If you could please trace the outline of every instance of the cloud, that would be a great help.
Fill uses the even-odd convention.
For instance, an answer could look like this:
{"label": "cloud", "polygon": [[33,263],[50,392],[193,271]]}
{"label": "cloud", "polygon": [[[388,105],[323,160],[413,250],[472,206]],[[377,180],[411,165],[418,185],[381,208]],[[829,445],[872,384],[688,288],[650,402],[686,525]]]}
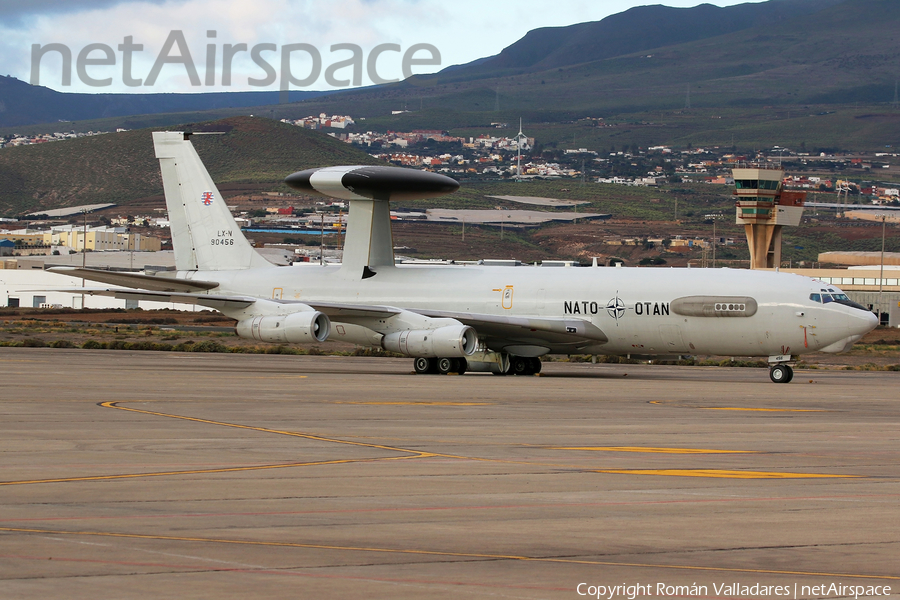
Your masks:
{"label": "cloud", "polygon": [[115,5],[126,3],[136,4],[143,3],[163,4],[169,0],[67,0],[63,1],[55,0],[0,0],[0,17],[3,21],[5,27],[25,25],[28,21],[27,17],[80,12],[106,9]]}

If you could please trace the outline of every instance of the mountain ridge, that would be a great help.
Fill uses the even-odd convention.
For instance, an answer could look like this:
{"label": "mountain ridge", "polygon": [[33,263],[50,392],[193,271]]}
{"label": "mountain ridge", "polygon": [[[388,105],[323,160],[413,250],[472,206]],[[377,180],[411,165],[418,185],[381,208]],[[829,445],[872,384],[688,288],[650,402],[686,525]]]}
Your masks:
{"label": "mountain ridge", "polygon": [[597,21],[580,23],[567,26],[534,29],[496,55],[480,59],[453,69],[457,74],[471,65],[472,72],[509,69],[531,71],[544,70],[610,58],[698,40],[812,14],[841,3],[846,0],[775,0],[761,3],[747,3],[725,7],[703,4],[689,8],[670,7],[663,5],[650,5],[635,7]]}

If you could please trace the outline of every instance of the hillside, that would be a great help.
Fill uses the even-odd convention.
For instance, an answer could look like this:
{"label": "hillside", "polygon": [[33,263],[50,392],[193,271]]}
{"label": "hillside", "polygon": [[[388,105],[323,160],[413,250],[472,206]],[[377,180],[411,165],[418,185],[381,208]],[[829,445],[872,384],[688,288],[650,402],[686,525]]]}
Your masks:
{"label": "hillside", "polygon": [[444,72],[460,78],[473,77],[496,76],[497,72],[534,72],[605,59],[718,36],[742,30],[766,28],[775,23],[806,16],[840,3],[845,0],[782,0],[772,2],[748,3],[722,8],[705,3],[691,8],[679,8],[657,5],[636,7],[598,21],[582,23],[570,26],[541,28],[530,31],[523,38],[504,49],[496,56],[480,59],[469,64],[447,68]]}
{"label": "hillside", "polygon": [[[59,92],[44,86],[34,86],[10,76],[0,76],[0,127],[17,127],[39,123],[64,122],[123,116],[234,108],[242,108],[279,103],[279,91],[226,92],[206,93],[104,94],[69,93]],[[291,91],[288,98],[294,102],[323,95],[328,92]]]}
{"label": "hillside", "polygon": [[[579,25],[567,28],[570,38],[561,49],[546,48],[542,59],[527,59],[510,49],[509,54],[520,58],[517,65],[534,64],[526,69],[487,68],[496,61],[487,60],[468,67],[448,69],[437,76],[435,85],[417,86],[409,82],[382,89],[350,91],[306,103],[311,106],[360,107],[388,100],[395,106],[407,105],[459,111],[490,111],[499,104],[501,111],[543,111],[552,121],[558,116],[601,116],[605,113],[682,109],[687,103],[688,89],[692,108],[762,105],[838,103],[890,103],[893,98],[898,52],[897,28],[900,23],[900,4],[894,0],[856,0],[837,4],[807,15],[773,21],[767,26],[754,27],[702,39],[592,60],[592,54],[603,55],[603,40],[595,40],[596,52],[580,45]],[[555,64],[565,57],[568,65],[537,69],[541,65]],[[631,28],[623,31],[636,36],[642,31]],[[658,11],[675,10],[651,6]]]}
{"label": "hillside", "polygon": [[[0,149],[0,214],[17,215],[48,208],[108,202],[123,204],[163,193],[158,163],[154,157],[150,128],[29,146]],[[228,131],[224,136],[195,136],[193,142],[216,184],[262,182],[276,188],[287,174],[301,169],[336,164],[372,164],[374,159],[349,145],[323,134],[263,118],[236,117],[194,126],[192,130]],[[186,127],[169,127],[168,130],[184,130]]]}

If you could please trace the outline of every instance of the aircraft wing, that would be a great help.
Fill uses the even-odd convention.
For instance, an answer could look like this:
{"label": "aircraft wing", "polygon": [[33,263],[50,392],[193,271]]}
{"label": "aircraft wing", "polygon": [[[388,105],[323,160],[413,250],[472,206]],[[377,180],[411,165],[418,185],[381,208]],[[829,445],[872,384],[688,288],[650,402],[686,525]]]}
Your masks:
{"label": "aircraft wing", "polygon": [[399,308],[386,306],[330,303],[304,302],[310,306],[326,314],[334,322],[356,322],[360,319],[373,318],[386,318],[407,310],[414,313],[433,318],[451,318],[476,329],[480,337],[493,338],[511,343],[532,344],[576,345],[588,342],[595,344],[608,342],[608,338],[601,330],[588,321],[577,319],[562,319],[531,317],[515,317],[473,313]]}
{"label": "aircraft wing", "polygon": [[430,310],[411,310],[414,312],[431,317],[453,318],[476,329],[481,338],[487,338],[490,346],[490,338],[509,343],[540,345],[544,344],[561,345],[574,345],[588,342],[596,344],[609,342],[603,331],[588,321],[577,319],[522,317]]}
{"label": "aircraft wing", "polygon": [[[240,309],[245,308],[262,299],[256,297],[215,295],[173,290],[110,288],[68,288],[52,290],[58,292],[104,296],[120,299],[127,299],[190,304],[195,304],[216,309]],[[324,313],[337,322],[350,321],[354,318],[386,318],[402,312],[402,309],[387,306],[334,303],[321,303],[275,299],[265,299],[265,301],[280,304],[302,304]],[[82,269],[57,271],[64,274],[85,271]],[[154,280],[159,279],[152,276],[137,276],[147,279]],[[130,279],[127,284],[137,284],[138,280]],[[109,273],[111,280],[117,275],[125,274]],[[102,275],[107,274],[106,270],[96,272]],[[170,280],[174,283],[179,283],[183,280]],[[199,282],[207,285],[211,282]],[[194,282],[187,282],[186,287]]]}
{"label": "aircraft wing", "polygon": [[104,296],[124,299],[191,304],[195,304],[218,310],[227,309],[241,309],[249,306],[256,302],[258,298],[239,296],[228,296],[188,293],[155,291],[151,290],[139,290],[119,288],[68,288],[53,290],[57,292]]}
{"label": "aircraft wing", "polygon": [[373,305],[364,305],[336,303],[302,302],[305,304],[325,314],[334,322],[351,321],[355,318],[386,318],[400,313],[404,310],[393,307]]}
{"label": "aircraft wing", "polygon": [[218,287],[218,283],[212,282],[178,279],[161,276],[157,276],[75,267],[50,267],[49,271],[63,275],[80,278],[107,284],[155,291],[170,292],[193,292],[204,291]]}
{"label": "aircraft wing", "polygon": [[[418,309],[403,309],[389,306],[269,299],[265,301],[286,304],[303,304],[327,315],[332,321],[354,323],[367,319],[385,319],[407,310],[427,317],[438,318],[451,318],[476,329],[480,338],[488,342],[489,346],[523,345],[544,346],[548,345],[577,347],[587,344],[607,343],[608,339],[604,332],[588,321],[578,319],[523,317]],[[54,291],[76,294],[98,295],[124,299],[193,304],[220,310],[243,309],[262,299],[253,297],[216,295],[173,290],[109,288],[68,288]],[[147,279],[156,284],[179,284],[182,280],[168,280],[164,282],[153,276],[128,275],[121,273],[76,269],[54,271],[77,276],[87,271],[92,271],[89,275],[98,277],[108,275],[111,280],[121,276],[130,286]],[[185,281],[185,288],[195,283],[206,284],[210,282],[195,282]]]}

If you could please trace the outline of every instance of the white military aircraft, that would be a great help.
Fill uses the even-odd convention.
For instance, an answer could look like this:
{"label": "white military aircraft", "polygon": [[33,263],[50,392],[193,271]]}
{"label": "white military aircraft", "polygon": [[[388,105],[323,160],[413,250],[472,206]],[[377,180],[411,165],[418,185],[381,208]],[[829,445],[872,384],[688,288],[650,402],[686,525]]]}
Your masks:
{"label": "white military aircraft", "polygon": [[237,320],[236,333],[244,338],[275,343],[300,343],[336,339],[413,356],[416,373],[462,373],[467,370],[524,375],[541,371],[540,357],[547,354],[599,354],[645,356],[675,356],[691,354],[768,357],[772,382],[785,383],[792,379],[791,364],[804,352],[843,352],[877,325],[877,317],[833,286],[792,274],[728,269],[594,268],[394,265],[389,200],[433,197],[458,190],[456,181],[434,173],[382,166],[333,167],[296,172],[285,179],[287,185],[305,192],[348,200],[351,207],[342,264],[275,266],[259,255],[244,237],[185,132],[153,132],[155,151],[160,163],[178,271],[151,275],[59,267],[55,271],[115,286],[85,290],[112,297],[188,303],[214,308]]}

